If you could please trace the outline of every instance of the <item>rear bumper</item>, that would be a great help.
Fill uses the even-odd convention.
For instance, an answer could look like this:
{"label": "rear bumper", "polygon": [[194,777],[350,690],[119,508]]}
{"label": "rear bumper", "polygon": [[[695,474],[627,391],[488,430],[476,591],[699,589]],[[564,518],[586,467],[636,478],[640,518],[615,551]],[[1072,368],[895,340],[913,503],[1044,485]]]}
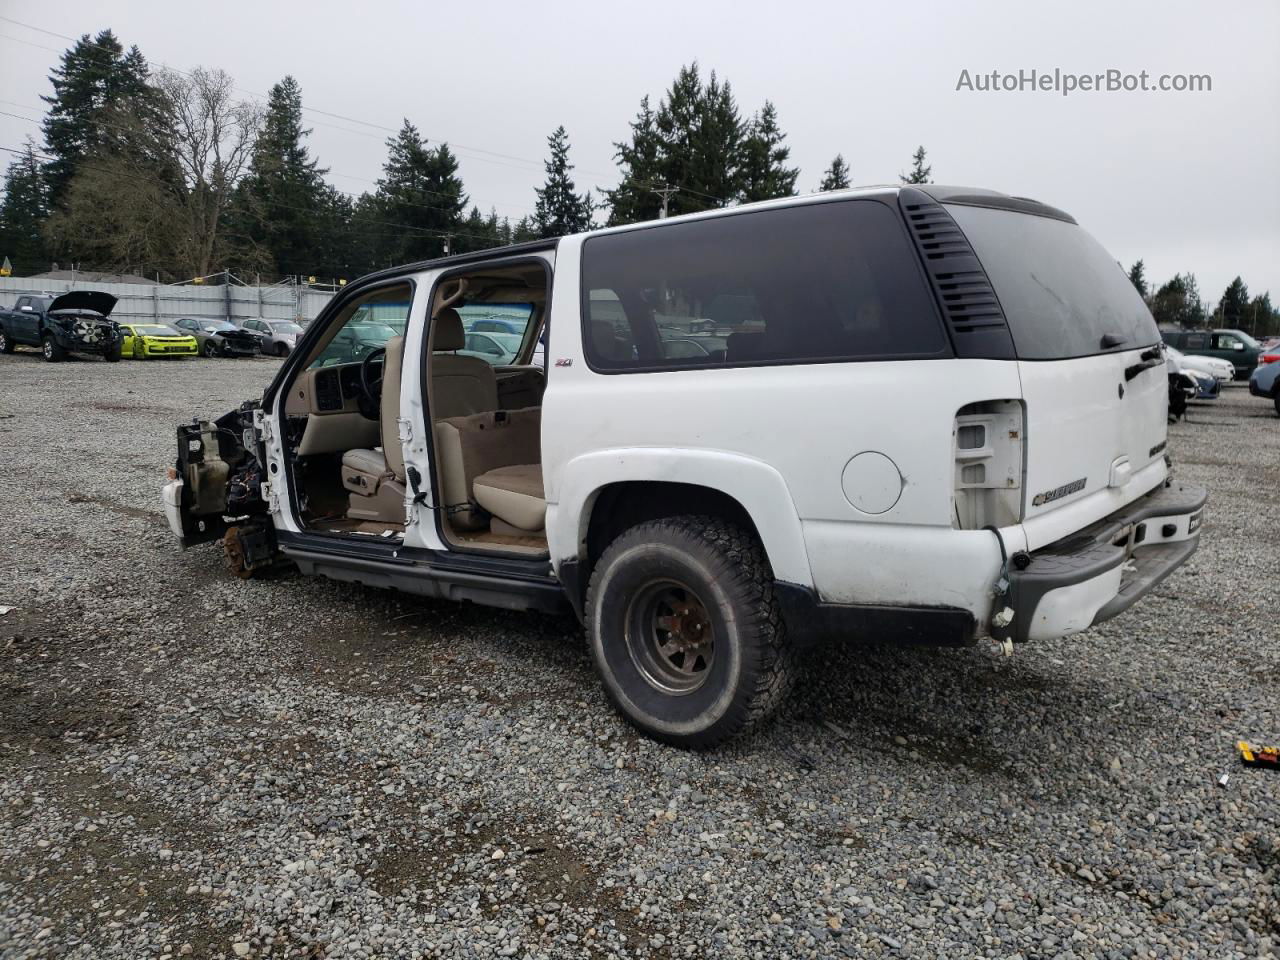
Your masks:
{"label": "rear bumper", "polygon": [[1022,569],[1009,569],[1009,593],[996,603],[997,612],[1005,606],[1013,610],[1013,620],[1002,627],[992,626],[993,637],[1019,642],[1048,639],[1073,634],[1115,616],[1132,606],[1192,555],[1198,546],[1200,524],[1207,493],[1202,487],[1176,485],[1159,488],[1083,530],[1032,553]]}

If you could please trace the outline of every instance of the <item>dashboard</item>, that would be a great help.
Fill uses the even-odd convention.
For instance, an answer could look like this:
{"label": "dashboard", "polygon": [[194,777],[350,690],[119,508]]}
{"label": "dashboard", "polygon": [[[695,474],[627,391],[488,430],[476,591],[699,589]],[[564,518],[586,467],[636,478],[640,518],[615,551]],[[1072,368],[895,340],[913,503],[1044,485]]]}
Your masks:
{"label": "dashboard", "polygon": [[[326,413],[339,412],[349,408],[349,404],[354,403],[363,395],[361,379],[361,363],[319,368],[312,373],[313,401],[315,413]],[[375,362],[373,366],[381,367],[381,362]]]}

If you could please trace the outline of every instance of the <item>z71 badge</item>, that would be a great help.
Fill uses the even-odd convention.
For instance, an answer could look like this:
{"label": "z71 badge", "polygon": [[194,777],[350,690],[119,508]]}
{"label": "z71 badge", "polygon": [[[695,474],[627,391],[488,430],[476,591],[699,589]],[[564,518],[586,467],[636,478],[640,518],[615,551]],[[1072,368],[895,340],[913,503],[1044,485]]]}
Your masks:
{"label": "z71 badge", "polygon": [[1032,502],[1034,506],[1039,506],[1062,498],[1083,490],[1087,482],[1087,478],[1081,478],[1051,490],[1035,495]]}

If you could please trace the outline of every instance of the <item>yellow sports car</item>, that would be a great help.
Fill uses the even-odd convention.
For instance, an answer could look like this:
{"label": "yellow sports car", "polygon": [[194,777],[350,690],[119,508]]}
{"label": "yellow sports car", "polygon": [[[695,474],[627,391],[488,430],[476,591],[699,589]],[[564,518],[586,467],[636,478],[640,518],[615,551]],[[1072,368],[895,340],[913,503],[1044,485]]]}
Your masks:
{"label": "yellow sports car", "polygon": [[121,329],[124,336],[121,351],[123,356],[141,360],[156,357],[196,356],[198,352],[197,341],[195,337],[183,333],[167,325],[155,323],[121,323]]}

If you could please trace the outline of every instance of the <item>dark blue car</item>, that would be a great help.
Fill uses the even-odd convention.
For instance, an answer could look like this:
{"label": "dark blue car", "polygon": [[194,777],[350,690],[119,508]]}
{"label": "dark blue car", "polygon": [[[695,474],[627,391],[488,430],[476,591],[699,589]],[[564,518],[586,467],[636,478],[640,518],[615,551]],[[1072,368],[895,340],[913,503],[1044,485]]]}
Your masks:
{"label": "dark blue car", "polygon": [[1251,375],[1249,382],[1250,393],[1256,396],[1273,399],[1277,412],[1280,416],[1280,362],[1273,362],[1258,366]]}

